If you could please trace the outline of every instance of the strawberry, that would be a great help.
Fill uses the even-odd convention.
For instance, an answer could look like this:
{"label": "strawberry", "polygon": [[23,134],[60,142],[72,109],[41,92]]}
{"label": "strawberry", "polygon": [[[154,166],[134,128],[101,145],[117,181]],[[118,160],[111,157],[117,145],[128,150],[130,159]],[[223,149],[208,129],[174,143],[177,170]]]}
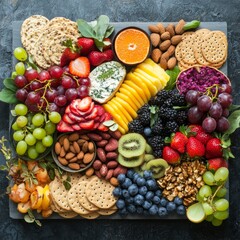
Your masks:
{"label": "strawberry", "polygon": [[101,64],[105,61],[106,61],[106,55],[102,52],[96,51],[92,51],[88,56],[88,58],[90,62],[91,65],[93,66],[97,66]]}
{"label": "strawberry", "polygon": [[88,76],[90,72],[90,63],[87,57],[78,57],[78,58],[70,62],[69,67],[69,72],[73,75],[80,77],[88,77]]}
{"label": "strawberry", "polygon": [[[93,128],[94,130],[98,129],[98,128],[100,124],[100,123],[95,121]],[[94,118],[94,120],[95,120],[95,119]]]}
{"label": "strawberry", "polygon": [[89,110],[92,102],[92,98],[90,97],[86,97],[82,99],[77,107],[78,109],[79,110],[83,112],[85,112]]}
{"label": "strawberry", "polygon": [[219,168],[221,167],[225,167],[228,168],[228,164],[226,160],[223,158],[215,158],[207,160],[207,166],[208,170],[211,170],[215,171]]}
{"label": "strawberry", "polygon": [[74,124],[76,122],[74,121],[68,116],[69,115],[65,113],[62,118],[62,120],[66,123],[70,124]]}
{"label": "strawberry", "polygon": [[81,116],[85,116],[89,115],[92,111],[94,107],[95,103],[94,105],[94,102],[91,102],[90,106],[88,110],[84,112],[79,110],[80,109],[76,109],[78,110],[78,114]]}
{"label": "strawberry", "polygon": [[71,112],[70,107],[69,105],[68,105],[65,110],[66,115],[67,114]]}
{"label": "strawberry", "polygon": [[106,122],[104,121],[112,120],[112,115],[110,113],[106,112],[104,114],[104,118],[99,120],[101,121],[99,122]]}
{"label": "strawberry", "polygon": [[193,125],[195,124],[191,125],[190,124],[189,128],[191,132],[195,132],[197,134],[201,132],[204,132],[204,130],[201,125]]}
{"label": "strawberry", "polygon": [[109,130],[108,127],[104,126],[103,123],[100,123],[99,127],[98,125],[98,130],[101,131],[105,132]]}
{"label": "strawberry", "polygon": [[190,137],[188,140],[188,141],[186,145],[186,151],[188,155],[192,158],[197,157],[203,157],[205,153],[205,147],[199,140],[194,137]]}
{"label": "strawberry", "polygon": [[92,130],[94,126],[94,120],[90,120],[90,121],[83,122],[78,125],[83,129],[88,130]]}
{"label": "strawberry", "polygon": [[80,49],[75,45],[73,45],[72,40],[65,40],[67,41],[63,42],[63,45],[67,47],[64,51],[61,57],[60,62],[60,66],[63,67],[69,64],[70,62],[70,61],[74,60],[80,56]]}
{"label": "strawberry", "polygon": [[206,145],[209,140],[213,138],[213,136],[211,134],[203,132],[199,132],[196,136],[197,139],[205,145]]}
{"label": "strawberry", "polygon": [[176,132],[173,137],[171,141],[171,145],[170,143],[171,148],[175,149],[176,150],[181,153],[184,153],[185,151],[185,145],[187,144],[188,140],[187,136],[180,132]]}
{"label": "strawberry", "polygon": [[114,56],[113,50],[109,49],[107,51],[106,49],[103,53],[105,54],[105,61],[112,61]]}
{"label": "strawberry", "polygon": [[97,113],[98,112],[97,108],[93,108],[92,112],[84,118],[87,120],[92,120],[93,118],[96,123],[96,117],[98,116]]}
{"label": "strawberry", "polygon": [[221,145],[221,140],[218,138],[213,138],[209,140],[206,145],[206,158],[208,159],[222,157],[223,155],[223,149]]}
{"label": "strawberry", "polygon": [[86,120],[82,117],[80,117],[80,116],[73,113],[69,113],[68,115],[71,120],[75,122],[74,123],[78,122],[82,122]]}
{"label": "strawberry", "polygon": [[163,149],[163,159],[167,161],[168,163],[173,164],[179,163],[181,158],[179,153],[175,150],[168,146],[165,146]]}
{"label": "strawberry", "polygon": [[91,38],[90,38],[83,37],[79,38],[77,42],[77,46],[81,48],[81,55],[87,56],[89,53],[95,49],[95,44],[93,39]]}
{"label": "strawberry", "polygon": [[77,124],[73,124],[72,127],[75,131],[77,131],[81,130],[81,127]]}
{"label": "strawberry", "polygon": [[71,132],[75,130],[71,127],[72,126],[62,120],[58,123],[57,128],[57,130],[60,132]]}
{"label": "strawberry", "polygon": [[102,116],[105,112],[105,111],[103,107],[99,105],[95,105],[95,109],[96,107],[98,111],[97,114],[98,112],[98,116]]}
{"label": "strawberry", "polygon": [[103,42],[104,44],[103,50],[105,51],[106,50],[110,49],[112,44],[112,43],[110,38],[104,38]]}

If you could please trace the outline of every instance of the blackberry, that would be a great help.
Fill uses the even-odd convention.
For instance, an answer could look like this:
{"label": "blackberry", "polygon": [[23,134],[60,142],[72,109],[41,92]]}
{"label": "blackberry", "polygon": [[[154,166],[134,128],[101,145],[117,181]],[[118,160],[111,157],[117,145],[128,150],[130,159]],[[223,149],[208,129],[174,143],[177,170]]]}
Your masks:
{"label": "blackberry", "polygon": [[166,131],[167,129],[170,133],[177,132],[179,127],[177,123],[178,122],[172,121],[168,121],[165,126],[166,127]]}
{"label": "blackberry", "polygon": [[159,118],[156,122],[152,128],[152,132],[154,135],[158,135],[163,131],[163,127],[162,120]]}
{"label": "blackberry", "polygon": [[154,157],[159,158],[163,157],[162,156],[162,150],[160,149],[158,149],[153,152]]}
{"label": "blackberry", "polygon": [[180,125],[182,125],[187,123],[187,111],[185,110],[181,110],[177,111],[177,113],[176,122]]}
{"label": "blackberry", "polygon": [[153,150],[162,148],[164,145],[164,138],[161,136],[155,136],[153,137],[148,139],[148,143],[150,144],[153,149]]}
{"label": "blackberry", "polygon": [[171,120],[176,118],[177,116],[177,110],[174,109],[161,107],[159,110],[159,117],[163,119],[164,120]]}
{"label": "blackberry", "polygon": [[137,112],[138,115],[143,115],[141,114],[146,113],[150,114],[150,111],[149,106],[150,108],[149,104],[146,104],[142,106]]}
{"label": "blackberry", "polygon": [[155,104],[158,105],[162,106],[166,99],[167,100],[169,97],[169,91],[165,90],[162,90],[158,92],[155,99]]}
{"label": "blackberry", "polygon": [[139,133],[143,133],[144,129],[144,128],[139,120],[140,119],[136,119],[134,120],[128,124],[129,131],[132,132]]}
{"label": "blackberry", "polygon": [[163,104],[162,107],[167,108],[167,107],[172,108],[173,107],[173,103],[171,99],[167,99]]}
{"label": "blackberry", "polygon": [[142,114],[138,116],[138,118],[142,125],[143,126],[145,127],[150,126],[150,113],[144,112]]}
{"label": "blackberry", "polygon": [[155,101],[155,97],[151,97],[149,101],[148,102],[148,103],[150,106],[155,105],[157,105]]}

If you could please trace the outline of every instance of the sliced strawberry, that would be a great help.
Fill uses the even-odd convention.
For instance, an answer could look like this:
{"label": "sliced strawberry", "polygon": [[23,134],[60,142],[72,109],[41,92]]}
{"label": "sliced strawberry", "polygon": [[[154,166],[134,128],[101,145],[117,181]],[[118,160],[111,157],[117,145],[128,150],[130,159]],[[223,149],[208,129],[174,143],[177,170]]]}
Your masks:
{"label": "sliced strawberry", "polygon": [[100,116],[97,116],[94,120],[95,122],[99,122],[100,118]]}
{"label": "sliced strawberry", "polygon": [[68,105],[65,110],[66,115],[67,114],[71,112],[70,107],[69,105]]}
{"label": "sliced strawberry", "polygon": [[98,110],[95,108],[93,108],[92,112],[87,116],[84,118],[87,120],[92,120],[92,118],[95,122],[95,118],[99,115],[97,115]]}
{"label": "sliced strawberry", "polygon": [[73,126],[72,124],[72,128],[77,131],[81,130],[81,128],[78,124],[74,124]]}
{"label": "sliced strawberry", "polygon": [[84,118],[74,114],[75,113],[69,113],[68,115],[71,120],[75,122],[74,123],[78,122],[77,123],[85,121],[85,119]]}
{"label": "sliced strawberry", "polygon": [[94,126],[94,120],[90,120],[90,121],[80,123],[79,126],[83,129],[88,130],[92,130]]}
{"label": "sliced strawberry", "polygon": [[100,124],[99,122],[95,122],[93,128],[94,130],[98,129],[98,128]]}
{"label": "sliced strawberry", "polygon": [[70,62],[69,67],[69,69],[70,73],[76,76],[83,77],[88,77],[88,76],[90,72],[90,63],[87,57],[78,57],[78,58]]}
{"label": "sliced strawberry", "polygon": [[106,111],[104,115],[105,117],[103,121],[104,122],[110,120],[112,120],[113,119],[111,114],[107,112]]}
{"label": "sliced strawberry", "polygon": [[103,107],[99,105],[95,105],[95,109],[96,107],[98,111],[98,116],[102,116],[105,112],[104,108]]}
{"label": "sliced strawberry", "polygon": [[65,113],[62,118],[63,121],[69,124],[73,124],[76,122],[74,121],[68,116],[69,115]]}
{"label": "sliced strawberry", "polygon": [[79,110],[83,112],[85,112],[89,110],[92,102],[92,98],[90,97],[86,97],[82,99],[80,103],[79,103],[77,107],[78,109]]}
{"label": "sliced strawberry", "polygon": [[92,111],[94,107],[94,106],[95,105],[93,101],[90,106],[89,110],[88,110],[85,112],[78,110],[79,115],[81,116],[85,116],[89,115]]}
{"label": "sliced strawberry", "polygon": [[105,132],[109,130],[108,127],[104,126],[102,122],[98,127],[98,130]]}
{"label": "sliced strawberry", "polygon": [[70,132],[74,131],[74,130],[71,125],[67,123],[62,120],[58,123],[57,128],[57,130],[60,132]]}

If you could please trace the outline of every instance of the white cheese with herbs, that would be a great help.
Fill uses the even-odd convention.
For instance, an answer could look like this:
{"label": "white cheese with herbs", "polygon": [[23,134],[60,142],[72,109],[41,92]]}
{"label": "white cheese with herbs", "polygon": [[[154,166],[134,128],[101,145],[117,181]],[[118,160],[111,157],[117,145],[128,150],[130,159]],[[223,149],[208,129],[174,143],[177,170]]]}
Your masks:
{"label": "white cheese with herbs", "polygon": [[95,68],[89,75],[89,76],[91,83],[89,94],[94,100],[102,104],[106,102],[112,98],[119,88],[124,79],[126,75],[126,70],[124,66],[118,62],[114,61],[110,61],[102,64]]}

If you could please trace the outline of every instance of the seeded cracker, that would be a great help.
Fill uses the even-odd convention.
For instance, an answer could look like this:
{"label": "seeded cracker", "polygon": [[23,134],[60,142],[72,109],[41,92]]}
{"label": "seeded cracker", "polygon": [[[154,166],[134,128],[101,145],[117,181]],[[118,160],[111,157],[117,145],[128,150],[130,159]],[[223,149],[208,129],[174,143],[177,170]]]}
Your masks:
{"label": "seeded cracker", "polygon": [[67,212],[59,213],[60,216],[64,218],[73,218],[79,215],[75,212],[73,211],[69,211],[71,212]]}
{"label": "seeded cracker", "polygon": [[185,38],[182,40],[182,47],[181,51],[182,55],[182,59],[185,63],[190,64],[196,64],[197,62],[194,55],[194,51],[193,47],[194,43],[195,34],[190,34],[192,35],[189,35]]}

